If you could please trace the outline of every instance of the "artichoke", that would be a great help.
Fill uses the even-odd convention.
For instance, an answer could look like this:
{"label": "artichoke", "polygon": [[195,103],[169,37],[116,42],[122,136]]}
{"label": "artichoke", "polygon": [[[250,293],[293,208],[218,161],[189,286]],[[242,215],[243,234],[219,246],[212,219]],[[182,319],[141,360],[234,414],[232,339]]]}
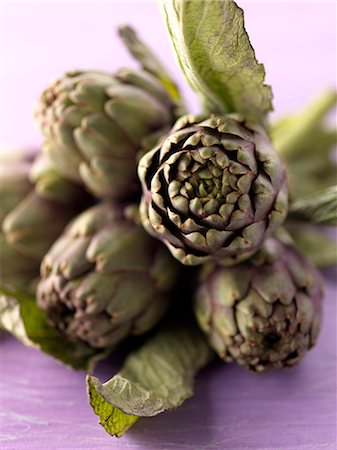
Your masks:
{"label": "artichoke", "polygon": [[[81,188],[61,176],[51,165],[49,160],[43,155],[37,158],[30,169],[29,175],[35,186],[30,185],[30,190],[24,198],[9,211],[3,219],[2,229],[7,243],[22,255],[34,259],[39,265],[43,256],[71,218],[92,202],[90,195]],[[9,177],[10,187],[14,189],[16,184],[15,177]],[[26,169],[26,181],[28,174]]]}
{"label": "artichoke", "polygon": [[144,142],[153,133],[168,129],[174,120],[173,112],[174,104],[158,80],[145,70],[122,69],[114,75],[109,73],[84,71],[70,72],[52,83],[42,94],[35,115],[39,126],[46,140],[43,149],[49,156],[57,169],[65,176],[78,183],[83,183],[89,191],[99,197],[110,197],[116,199],[130,197],[139,190],[136,173],[136,160]]}
{"label": "artichoke", "polygon": [[280,368],[292,366],[315,344],[319,332],[321,320],[321,308],[323,293],[323,284],[319,273],[306,258],[294,249],[283,244],[275,239],[268,239],[259,253],[250,260],[233,267],[223,267],[210,264],[205,266],[195,297],[195,313],[200,326],[207,335],[210,344],[226,362],[235,361],[253,371],[261,372],[271,368]]}
{"label": "artichoke", "polygon": [[173,255],[184,264],[197,265],[213,258],[225,265],[231,265],[246,259],[256,252],[265,238],[269,235],[284,221],[287,211],[287,184],[283,165],[262,128],[246,121],[238,115],[231,114],[223,117],[212,117],[201,121],[201,117],[188,115],[179,119],[168,136],[154,149],[143,156],[139,163],[138,172],[142,184],[143,194],[140,210],[142,223],[148,232],[165,243]]}
{"label": "artichoke", "polygon": [[138,335],[147,331],[157,323],[168,307],[170,295],[178,277],[178,266],[167,250],[151,237],[125,212],[129,210],[106,203],[102,203],[85,211],[68,226],[64,233],[54,244],[43,260],[41,268],[41,279],[37,290],[38,304],[46,313],[50,323],[70,339],[85,341],[95,348],[112,347],[128,335]]}

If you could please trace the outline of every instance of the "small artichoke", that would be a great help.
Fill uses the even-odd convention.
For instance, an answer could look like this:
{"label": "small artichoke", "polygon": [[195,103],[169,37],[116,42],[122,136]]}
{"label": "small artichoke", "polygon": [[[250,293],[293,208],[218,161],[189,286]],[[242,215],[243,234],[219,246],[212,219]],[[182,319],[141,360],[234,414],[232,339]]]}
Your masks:
{"label": "small artichoke", "polygon": [[308,349],[315,345],[321,322],[321,308],[323,293],[323,284],[319,273],[304,256],[294,249],[283,244],[275,239],[268,239],[260,251],[250,260],[233,267],[223,267],[210,264],[205,266],[195,298],[195,313],[200,326],[207,336],[211,346],[226,362],[235,361],[253,371],[261,372],[271,368],[280,368],[292,366],[298,362]]}
{"label": "small artichoke", "polygon": [[148,232],[165,243],[173,255],[184,264],[197,265],[213,258],[225,265],[235,264],[248,258],[258,250],[266,236],[270,235],[285,219],[287,212],[287,184],[283,165],[263,129],[246,121],[238,115],[231,114],[223,117],[212,117],[201,121],[200,117],[188,115],[179,119],[168,136],[154,149],[143,156],[139,163],[138,172],[142,184],[143,194],[140,210],[142,223]]}
{"label": "small artichoke", "polygon": [[97,348],[111,347],[129,335],[138,335],[147,331],[157,323],[167,309],[172,291],[178,276],[178,266],[167,250],[145,232],[142,227],[129,218],[121,208],[107,203],[103,203],[89,209],[76,218],[67,228],[64,233],[54,244],[43,260],[41,270],[41,280],[37,290],[38,304],[45,311],[51,323],[71,340],[82,340]]}
{"label": "small artichoke", "polygon": [[116,199],[122,199],[132,196],[139,190],[136,172],[137,156],[142,148],[142,144],[154,133],[169,129],[174,120],[174,110],[175,106],[159,81],[145,70],[122,69],[114,75],[109,73],[89,71],[70,72],[52,83],[42,94],[35,113],[36,119],[46,141],[43,150],[48,154],[58,171],[71,180],[85,185],[88,190],[98,197],[108,197]]}

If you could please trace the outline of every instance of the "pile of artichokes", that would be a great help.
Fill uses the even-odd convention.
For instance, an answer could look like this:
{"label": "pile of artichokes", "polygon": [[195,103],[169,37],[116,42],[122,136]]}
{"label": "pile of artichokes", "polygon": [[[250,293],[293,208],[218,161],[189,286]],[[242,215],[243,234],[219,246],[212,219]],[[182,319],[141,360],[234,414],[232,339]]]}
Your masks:
{"label": "pile of artichokes", "polygon": [[[296,165],[274,149],[282,139],[282,123],[271,130],[241,112],[187,114],[178,89],[162,65],[129,26],[120,29],[121,38],[142,66],[138,70],[125,68],[113,73],[94,71],[69,72],[50,84],[41,95],[35,110],[35,117],[44,139],[42,149],[9,156],[3,162],[1,176],[1,289],[3,296],[0,323],[15,334],[8,320],[8,309],[15,299],[23,304],[23,292],[34,297],[34,303],[43,313],[47,325],[55,329],[65,343],[84,346],[94,355],[105,356],[125,339],[165,329],[170,321],[178,319],[194,328],[193,342],[201,341],[199,368],[208,362],[214,352],[226,362],[235,361],[255,373],[292,366],[315,344],[319,333],[322,310],[323,286],[319,271],[295,245],[299,233],[298,211],[292,197],[297,188],[293,171]],[[108,401],[96,379],[89,379],[96,382],[95,389]],[[292,130],[291,123],[286,132],[296,136],[296,123]],[[182,333],[181,344],[183,350],[186,336]],[[327,105],[319,118],[331,107]]]}

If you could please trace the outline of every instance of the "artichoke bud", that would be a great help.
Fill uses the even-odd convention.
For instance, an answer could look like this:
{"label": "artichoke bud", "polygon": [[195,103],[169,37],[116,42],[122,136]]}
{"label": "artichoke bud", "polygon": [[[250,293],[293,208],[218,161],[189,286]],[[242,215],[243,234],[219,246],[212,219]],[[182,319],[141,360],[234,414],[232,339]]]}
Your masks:
{"label": "artichoke bud", "polygon": [[232,265],[247,259],[258,250],[265,238],[273,233],[278,226],[282,224],[287,214],[288,194],[285,171],[282,163],[263,129],[257,125],[246,122],[243,118],[234,113],[223,117],[212,116],[204,120],[200,117],[188,115],[180,118],[166,138],[156,147],[141,158],[138,167],[138,174],[142,184],[143,194],[140,208],[142,223],[148,232],[165,243],[175,257],[185,265],[195,265],[214,259],[225,265]]}
{"label": "artichoke bud", "polygon": [[62,236],[56,241],[44,258],[41,267],[41,280],[37,289],[38,303],[46,313],[51,323],[71,340],[82,340],[97,348],[111,347],[129,335],[141,334],[152,328],[159,320],[166,310],[179,273],[179,266],[163,246],[145,232],[129,215],[125,215],[123,209],[108,203],[103,203],[87,210],[69,224]]}
{"label": "artichoke bud", "polygon": [[66,177],[78,183],[82,183],[90,192],[99,197],[108,197],[121,200],[136,194],[139,190],[136,171],[137,156],[141,150],[142,142],[155,133],[168,130],[174,121],[174,104],[158,80],[145,70],[122,69],[114,75],[108,73],[87,71],[66,73],[63,77],[55,81],[44,91],[36,108],[35,115],[38,124],[45,138],[43,150],[48,155],[56,169]]}
{"label": "artichoke bud", "polygon": [[286,246],[276,239],[270,238],[253,258],[234,267],[228,267],[212,265],[201,273],[199,286],[194,299],[195,313],[200,326],[207,336],[210,344],[222,359],[228,362],[233,360],[255,372],[262,372],[271,368],[281,368],[293,366],[316,342],[320,327],[322,310],[323,284],[319,273],[304,256],[293,248]]}

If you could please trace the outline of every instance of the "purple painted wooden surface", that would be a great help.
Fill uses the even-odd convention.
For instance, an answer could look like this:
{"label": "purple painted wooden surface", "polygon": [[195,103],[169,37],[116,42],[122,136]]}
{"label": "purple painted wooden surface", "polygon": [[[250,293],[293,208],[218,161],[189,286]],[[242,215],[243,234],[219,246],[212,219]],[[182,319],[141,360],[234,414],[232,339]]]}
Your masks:
{"label": "purple painted wooden surface", "polygon": [[[336,274],[330,273],[325,304],[325,318],[318,346],[308,354],[301,364],[292,370],[255,376],[234,365],[226,366],[216,362],[199,375],[195,396],[176,411],[153,418],[140,420],[121,440],[110,438],[99,424],[86,400],[84,374],[70,371],[48,357],[27,348],[7,336],[0,343],[0,450],[132,449],[141,450],[173,449],[270,450],[336,450]],[[117,24],[130,23],[139,29],[143,37],[164,57],[180,84],[185,85],[171,52],[155,3],[136,2],[90,3],[28,3],[2,2],[0,11],[2,68],[0,81],[3,109],[2,120],[2,144],[7,147],[38,144],[41,140],[31,118],[31,109],[40,91],[50,79],[71,68],[94,68],[112,70],[122,65],[134,65],[120,44],[114,41],[113,31]],[[336,85],[336,4],[325,2],[238,2],[246,11],[246,24],[258,57],[266,66],[268,83],[272,84],[275,98],[274,105],[278,116],[301,105],[319,90]],[[110,359],[99,366],[95,374],[104,382],[118,367]],[[185,87],[185,94],[193,110],[197,107],[193,97]]]}
{"label": "purple painted wooden surface", "polygon": [[[10,337],[4,339],[1,343],[1,373],[0,377],[1,407],[0,423],[1,437],[0,446],[1,450],[36,450],[97,449],[104,450],[123,449],[146,450],[170,449],[259,450],[336,450],[336,282],[331,279],[326,283],[327,291],[324,326],[317,347],[310,352],[297,367],[286,371],[268,373],[264,375],[253,375],[238,366],[214,363],[198,376],[195,396],[175,411],[152,418],[139,420],[127,434],[120,439],[110,437],[99,424],[87,401],[85,391],[84,374],[72,371],[34,350],[28,349]],[[110,358],[97,368],[96,375],[104,382],[117,368]]]}

